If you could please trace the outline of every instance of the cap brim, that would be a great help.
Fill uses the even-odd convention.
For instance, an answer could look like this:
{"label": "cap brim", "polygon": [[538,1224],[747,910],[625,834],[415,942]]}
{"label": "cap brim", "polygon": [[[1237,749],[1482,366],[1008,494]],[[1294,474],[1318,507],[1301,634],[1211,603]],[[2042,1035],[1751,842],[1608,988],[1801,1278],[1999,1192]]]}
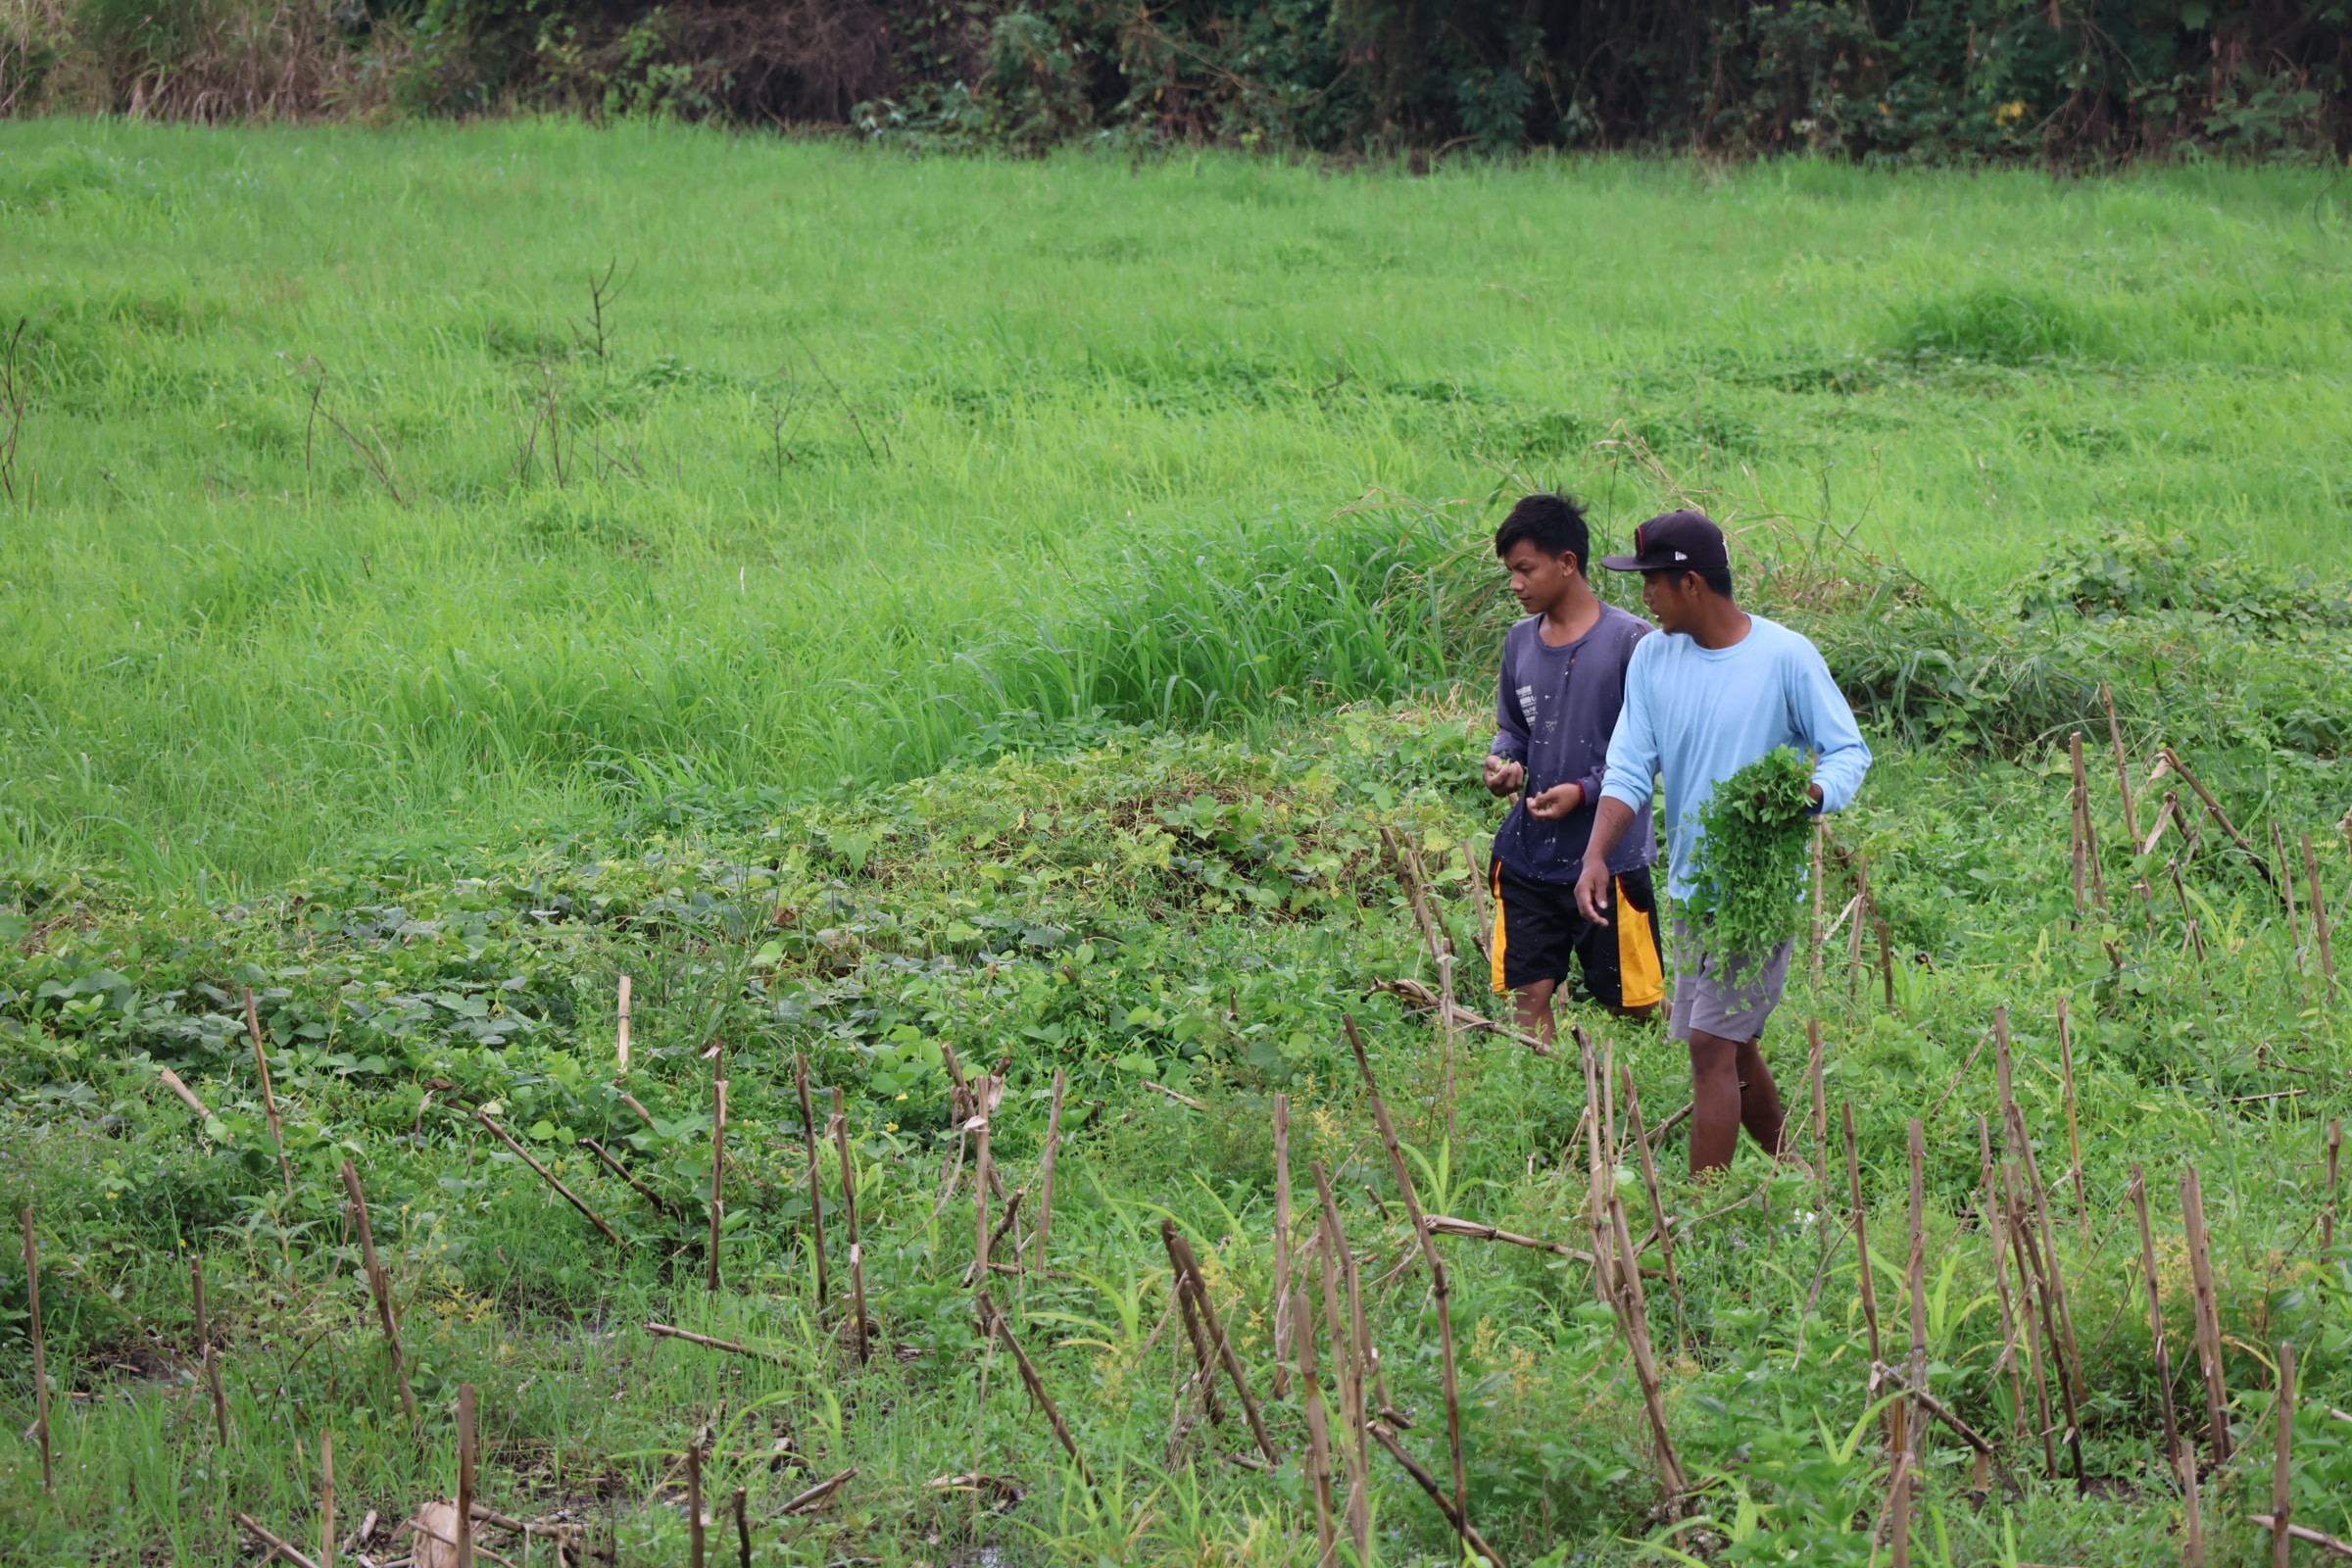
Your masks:
{"label": "cap brim", "polygon": [[1606,568],[1621,571],[1634,571],[1659,569],[1668,563],[1648,560],[1639,556],[1616,556],[1601,558],[1599,564]]}

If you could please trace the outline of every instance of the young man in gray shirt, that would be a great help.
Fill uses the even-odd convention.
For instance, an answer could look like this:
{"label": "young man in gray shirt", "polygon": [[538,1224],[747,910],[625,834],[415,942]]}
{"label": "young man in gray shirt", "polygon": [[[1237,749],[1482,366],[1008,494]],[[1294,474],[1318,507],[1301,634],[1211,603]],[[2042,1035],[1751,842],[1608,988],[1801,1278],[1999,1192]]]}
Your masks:
{"label": "young man in gray shirt", "polygon": [[1591,920],[1577,907],[1576,887],[1598,805],[1610,739],[1623,705],[1627,667],[1648,624],[1598,600],[1586,576],[1591,537],[1582,505],[1565,495],[1536,494],[1518,503],[1496,533],[1494,546],[1527,617],[1508,630],[1501,659],[1496,733],[1484,777],[1493,794],[1520,796],[1495,837],[1490,876],[1497,906],[1492,950],[1494,990],[1513,995],[1519,1025],[1548,1041],[1555,1036],[1551,998],[1578,960],[1588,996],[1616,1011],[1643,1016],[1664,999],[1663,966],[1650,872],[1655,850],[1647,808],[1614,846],[1603,920]]}

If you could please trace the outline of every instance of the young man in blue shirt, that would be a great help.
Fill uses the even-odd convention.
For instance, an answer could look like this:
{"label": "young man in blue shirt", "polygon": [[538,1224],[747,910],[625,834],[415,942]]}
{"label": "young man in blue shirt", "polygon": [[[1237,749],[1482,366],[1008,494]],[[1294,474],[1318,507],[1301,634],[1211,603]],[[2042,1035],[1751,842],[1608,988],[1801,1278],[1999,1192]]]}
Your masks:
{"label": "young man in blue shirt", "polygon": [[[1662,777],[1669,808],[1670,893],[1682,900],[1695,892],[1691,872],[1701,837],[1699,814],[1719,783],[1780,746],[1801,747],[1817,756],[1811,793],[1818,810],[1840,810],[1858,790],[1872,759],[1848,705],[1810,640],[1736,605],[1725,536],[1704,514],[1685,510],[1652,518],[1636,531],[1634,556],[1604,558],[1604,567],[1643,573],[1643,600],[1661,629],[1637,649],[1627,673],[1625,703],[1608,750],[1605,778],[1577,891],[1586,917],[1605,920],[1611,854],[1652,802],[1653,781]],[[1693,1076],[1690,1157],[1693,1173],[1731,1164],[1741,1125],[1772,1154],[1783,1152],[1784,1117],[1779,1093],[1759,1049],[1765,1023],[1783,995],[1792,943],[1768,954],[1705,956],[1676,979],[1668,1034],[1689,1043]],[[1677,917],[1678,938],[1690,935]]]}
{"label": "young man in blue shirt", "polygon": [[1507,632],[1500,666],[1496,733],[1483,775],[1495,796],[1520,796],[1495,837],[1490,874],[1497,911],[1492,946],[1493,989],[1513,995],[1519,1025],[1530,1033],[1553,1039],[1552,996],[1578,963],[1592,999],[1617,1011],[1643,1014],[1663,1000],[1663,966],[1650,879],[1654,841],[1646,808],[1611,857],[1600,900],[1615,920],[1595,922],[1579,913],[1575,891],[1601,788],[1609,738],[1617,723],[1628,664],[1649,625],[1597,600],[1587,577],[1591,537],[1583,509],[1572,497],[1538,493],[1518,503],[1496,533],[1495,548],[1526,615]]}

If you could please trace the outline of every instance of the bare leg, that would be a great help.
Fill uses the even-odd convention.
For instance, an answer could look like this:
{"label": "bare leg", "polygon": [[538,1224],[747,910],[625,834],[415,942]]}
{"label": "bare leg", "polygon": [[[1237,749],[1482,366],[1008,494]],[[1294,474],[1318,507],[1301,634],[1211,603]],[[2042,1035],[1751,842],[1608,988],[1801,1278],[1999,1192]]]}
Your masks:
{"label": "bare leg", "polygon": [[1742,1043],[1692,1030],[1689,1043],[1692,1075],[1693,1100],[1690,1136],[1690,1158],[1692,1174],[1731,1165],[1741,1122],[1742,1101],[1740,1082],[1739,1055]]}
{"label": "bare leg", "polygon": [[1520,1030],[1550,1044],[1556,1039],[1556,1024],[1550,1001],[1558,983],[1547,978],[1514,990],[1512,994],[1515,1020]]}
{"label": "bare leg", "polygon": [[1737,1058],[1741,1094],[1740,1121],[1767,1152],[1777,1156],[1783,1152],[1785,1116],[1777,1085],[1761,1054],[1760,1038],[1740,1043]]}

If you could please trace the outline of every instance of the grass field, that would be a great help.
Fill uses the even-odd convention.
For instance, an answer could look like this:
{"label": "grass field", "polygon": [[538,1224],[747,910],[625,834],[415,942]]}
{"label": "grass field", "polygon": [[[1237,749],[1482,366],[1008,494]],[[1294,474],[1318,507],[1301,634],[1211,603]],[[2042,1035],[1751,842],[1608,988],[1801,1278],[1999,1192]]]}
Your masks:
{"label": "grass field", "polygon": [[[2266,1562],[2281,1344],[2301,1352],[2289,1483],[2297,1524],[2351,1537],[2352,1254],[2329,1135],[2345,1111],[2352,952],[2316,922],[2351,907],[2351,304],[2342,197],[2309,174],[2195,168],[2095,180],[1590,161],[1390,177],[1245,161],[909,162],[843,147],[563,123],[263,132],[65,122],[0,124],[0,312],[25,320],[0,415],[24,406],[0,530],[0,1192],[38,1240],[54,1490],[44,1488],[24,1265],[0,1269],[0,1564],[252,1562],[240,1512],[315,1551],[330,1433],[343,1563],[408,1554],[381,1532],[456,1487],[459,1388],[480,1393],[480,1499],[619,1568],[688,1561],[685,1450],[700,1445],[714,1561],[733,1561],[736,1488],[764,1564],[1315,1564],[1307,1379],[1277,1393],[1275,1095],[1289,1096],[1294,1254],[1314,1235],[1320,1161],[1380,1361],[1367,1395],[1415,1460],[1451,1485],[1439,1309],[1345,1024],[1358,1022],[1425,1209],[1587,1250],[1592,1195],[1616,1195],[1638,1246],[1684,1525],[1629,1345],[1642,1330],[1577,1255],[1445,1238],[1471,1519],[1510,1564],[1886,1564],[1892,1467],[1870,1359],[1910,1360],[2000,1463],[1936,1426],[1920,1457],[1909,1560],[1944,1568],[2175,1564],[2189,1525],[2164,1412],[2196,1448],[2209,1563]],[[1522,485],[1590,494],[1607,537],[1683,499],[1741,528],[1742,596],[1820,640],[1881,758],[1827,854],[1824,921],[1870,884],[1766,1036],[1809,1164],[1690,1179],[1681,1143],[1595,1145],[1582,1056],[1439,1030],[1383,982],[1441,983],[1384,833],[1415,846],[1467,1000],[1485,1007],[1472,877],[1498,813],[1475,784],[1501,614],[1480,535]],[[1264,1470],[1229,1380],[1211,1419],[1175,1308],[1163,1219],[1189,1238],[1277,1454]],[[1683,1104],[1689,1067],[1653,1029],[1576,1011],[1617,1079],[1601,1137]],[[1362,1476],[1374,1563],[1462,1561],[1438,1509],[1376,1446]],[[1086,1465],[1068,1459],[968,1289],[982,1231],[1018,1192],[994,1293]],[[366,1186],[417,1412],[406,1412],[345,1205],[344,1161]],[[1005,1076],[990,1138],[1005,1194],[980,1207],[952,1074]],[[2211,1232],[2214,1404],[2197,1354],[2188,1168]],[[2070,728],[2088,740],[2086,890],[2073,892]],[[2031,1191],[2032,1249],[1991,1219],[1984,1160]],[[871,1360],[856,1356],[844,1163],[858,1203]],[[718,1243],[710,1240],[717,1040],[729,1088]],[[2132,1181],[2142,1172],[2168,1363],[2152,1336]],[[1067,1084],[1050,1236],[1038,1234],[1055,1074]],[[2099,684],[2112,685],[2133,807],[2119,790]],[[596,1213],[593,1224],[495,1136],[496,1123]],[[634,985],[632,1058],[616,1062],[620,975]],[[743,1345],[743,1355],[657,1336],[648,1321]],[[1824,1037],[1817,1135],[1806,1021]]]}
{"label": "grass field", "polygon": [[[1473,535],[1493,495],[1525,481],[1580,486],[1619,536],[1661,498],[1611,436],[1808,521],[1821,519],[1963,597],[1987,594],[2034,563],[2053,533],[2131,519],[2333,573],[2352,551],[2346,220],[2318,174],[2197,171],[2061,184],[2028,173],[1890,177],[1801,164],[1710,174],[1682,164],[1557,163],[1405,180],[1221,158],[1143,164],[911,162],[831,146],[548,122],[449,129],[240,132],[64,122],[0,127],[0,315],[27,319],[19,373],[30,393],[0,561],[1,817],[24,854],[120,865],[149,885],[281,874],[357,834],[429,847],[592,812],[612,768],[815,788],[924,772],[1007,710],[1263,714],[1323,673],[1299,661],[1251,686],[1240,659],[1128,631],[1256,618],[1235,642],[1293,647],[1321,614],[1293,603],[1210,602],[1181,562],[1239,586],[1332,548],[1374,601],[1394,521],[1334,519],[1367,493],[1405,499],[1434,549]],[[1326,695],[1387,694],[1446,672],[1413,661],[1325,680]],[[613,267],[617,295],[598,335],[588,282]]]}

